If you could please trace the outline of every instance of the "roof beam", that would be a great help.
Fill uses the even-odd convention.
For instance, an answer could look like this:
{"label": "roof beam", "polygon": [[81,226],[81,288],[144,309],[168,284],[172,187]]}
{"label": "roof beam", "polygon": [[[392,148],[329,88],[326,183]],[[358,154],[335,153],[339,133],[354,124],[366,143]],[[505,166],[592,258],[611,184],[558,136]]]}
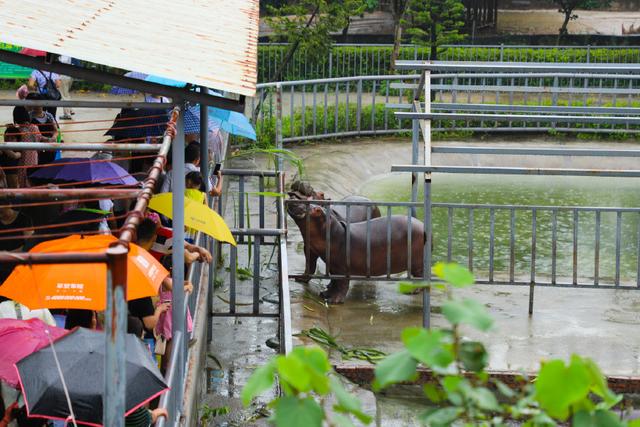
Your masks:
{"label": "roof beam", "polygon": [[68,64],[56,62],[48,63],[42,58],[37,58],[0,49],[0,61],[42,70],[50,71],[80,79],[100,82],[111,85],[133,89],[142,92],[171,97],[175,103],[181,100],[204,104],[238,112],[244,112],[244,96],[240,96],[240,100],[235,100],[192,91],[187,88],[178,88],[128,77],[108,72],[78,67]]}

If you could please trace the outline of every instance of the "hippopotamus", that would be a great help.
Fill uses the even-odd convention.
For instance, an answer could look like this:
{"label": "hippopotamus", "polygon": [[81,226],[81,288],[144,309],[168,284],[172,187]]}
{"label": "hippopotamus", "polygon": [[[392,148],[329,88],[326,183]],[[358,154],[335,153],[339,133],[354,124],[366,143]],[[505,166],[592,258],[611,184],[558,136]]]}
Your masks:
{"label": "hippopotamus", "polygon": [[[367,222],[350,223],[348,229],[345,221],[331,211],[327,217],[325,209],[317,205],[312,205],[308,208],[304,204],[288,203],[288,211],[299,226],[307,223],[307,215],[309,226],[309,252],[314,264],[319,256],[328,266],[328,273],[336,275],[380,276],[387,274],[387,232],[388,222],[391,221],[390,262],[390,273],[398,273],[408,270],[408,235],[409,219],[403,215],[395,215],[376,218],[369,221],[370,231],[370,256],[369,271],[367,271]],[[423,275],[423,250],[426,237],[423,223],[416,219],[411,219],[411,263],[410,267],[412,276],[419,277]],[[321,296],[330,303],[343,303],[349,288],[349,279],[341,278],[332,280]],[[326,238],[327,226],[330,234],[329,259],[327,264],[326,256],[327,243]],[[347,232],[350,238],[350,259],[347,259],[346,248]]]}
{"label": "hippopotamus", "polygon": [[[367,206],[359,205],[351,205],[349,209],[349,215],[347,219],[347,209],[345,205],[331,205],[331,209],[336,216],[341,220],[352,223],[362,222],[367,220]],[[304,274],[305,278],[298,280],[303,283],[309,283],[308,276],[312,274],[316,271],[317,261],[318,255],[312,255],[307,242],[307,237],[311,235],[306,231],[307,225],[307,221],[299,221],[294,218],[303,236],[305,259],[305,270]],[[326,198],[324,192],[316,191],[308,184],[296,180],[291,186],[292,191],[288,193],[291,199],[306,200],[331,200]],[[343,198],[342,201],[360,202],[370,202],[371,200],[365,197],[356,195]],[[375,205],[370,207],[370,218],[377,218],[381,216],[379,208]]]}

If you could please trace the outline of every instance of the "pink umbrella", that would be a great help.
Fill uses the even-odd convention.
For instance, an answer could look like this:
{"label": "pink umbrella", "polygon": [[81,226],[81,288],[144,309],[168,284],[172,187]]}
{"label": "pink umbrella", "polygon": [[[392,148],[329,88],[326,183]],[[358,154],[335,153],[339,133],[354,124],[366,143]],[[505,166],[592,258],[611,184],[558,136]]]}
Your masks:
{"label": "pink umbrella", "polygon": [[40,50],[29,48],[23,48],[18,52],[21,54],[30,56],[35,57],[43,57],[47,55],[47,52]]}
{"label": "pink umbrella", "polygon": [[[14,388],[19,388],[19,382],[18,373],[14,365],[20,360],[34,352],[49,345],[50,339],[55,340],[70,332],[64,329],[51,326],[36,318],[27,320],[5,319],[0,319],[0,347],[2,350],[0,353],[0,380],[4,381]],[[50,338],[46,335],[48,331]]]}

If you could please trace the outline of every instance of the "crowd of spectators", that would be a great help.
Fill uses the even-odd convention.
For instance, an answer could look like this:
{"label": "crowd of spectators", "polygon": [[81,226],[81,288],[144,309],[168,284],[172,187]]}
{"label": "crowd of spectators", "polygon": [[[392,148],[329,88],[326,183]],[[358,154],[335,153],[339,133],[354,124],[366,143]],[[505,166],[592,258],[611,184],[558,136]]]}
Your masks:
{"label": "crowd of spectators", "polygon": [[[79,200],[75,203],[27,207],[0,205],[0,251],[22,252],[45,240],[81,233],[109,233],[117,236],[127,211],[133,207],[133,203],[107,200],[85,202]],[[162,284],[157,296],[128,301],[128,332],[137,335],[147,343],[151,354],[156,358],[163,373],[171,353],[172,326],[171,321],[171,299],[173,284],[170,275]],[[20,150],[3,150],[0,143],[0,188],[22,189],[37,186],[57,187],[61,182],[35,182],[30,176],[34,171],[56,161],[62,153],[54,151]],[[4,142],[61,142],[62,133],[56,117],[56,109],[38,106],[27,108],[18,106],[13,109],[13,122],[4,125]],[[49,325],[71,329],[77,327],[101,329],[105,314],[88,310],[31,310],[23,305],[0,296],[0,318],[28,319],[39,318]],[[170,252],[171,221],[149,210],[137,229],[136,244],[149,251],[170,271],[172,267]],[[186,196],[201,203],[206,203],[206,195],[219,196],[223,185],[221,173],[205,178],[200,173],[200,142],[192,139],[185,148]],[[0,419],[5,409],[5,418],[0,424],[27,426],[59,425],[59,423],[36,418],[27,418],[23,408],[15,406],[19,392],[2,383]],[[35,72],[27,85],[30,92],[21,95],[30,100],[45,100],[39,88],[50,86],[50,82],[64,90],[64,84],[56,73]],[[127,425],[146,426],[155,421],[158,416],[166,416],[166,410],[152,407],[137,411],[127,418]],[[207,250],[192,243],[185,242],[185,267],[194,262],[212,263],[211,255]],[[98,212],[98,220],[88,221],[80,226],[67,223],[72,212]],[[173,170],[169,163],[157,187],[157,192],[171,192],[173,188]],[[144,162],[135,164],[121,162],[132,176],[137,173],[144,175],[149,164]],[[0,264],[0,284],[6,280],[14,267]],[[194,286],[186,280],[182,285],[187,294],[192,292]],[[66,108],[62,117],[67,121],[75,111]],[[188,328],[193,327],[188,313]],[[38,236],[45,225],[43,236]],[[93,182],[92,187],[101,185]]]}

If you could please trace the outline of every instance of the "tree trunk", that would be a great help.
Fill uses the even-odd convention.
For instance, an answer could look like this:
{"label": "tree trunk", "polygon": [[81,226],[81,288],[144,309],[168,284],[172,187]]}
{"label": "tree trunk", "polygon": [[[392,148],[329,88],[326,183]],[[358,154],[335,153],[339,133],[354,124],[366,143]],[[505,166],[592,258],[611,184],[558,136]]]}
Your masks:
{"label": "tree trunk", "polygon": [[350,17],[348,17],[346,26],[344,27],[342,31],[343,43],[349,43],[349,37],[348,33],[350,25]]}
{"label": "tree trunk", "polygon": [[395,67],[395,61],[398,59],[400,47],[402,39],[402,20],[404,17],[408,7],[410,0],[397,0],[392,2],[392,12],[394,20],[394,41],[390,65],[390,74],[393,74]]}
{"label": "tree trunk", "polygon": [[560,45],[562,39],[568,32],[567,28],[572,14],[572,10],[564,10],[564,14],[565,14],[563,23],[560,29],[559,28],[559,33],[556,45]]}
{"label": "tree trunk", "polygon": [[402,26],[399,18],[394,20],[394,41],[392,53],[391,57],[390,70],[391,75],[395,70],[395,63],[398,58],[401,43],[402,33]]}

